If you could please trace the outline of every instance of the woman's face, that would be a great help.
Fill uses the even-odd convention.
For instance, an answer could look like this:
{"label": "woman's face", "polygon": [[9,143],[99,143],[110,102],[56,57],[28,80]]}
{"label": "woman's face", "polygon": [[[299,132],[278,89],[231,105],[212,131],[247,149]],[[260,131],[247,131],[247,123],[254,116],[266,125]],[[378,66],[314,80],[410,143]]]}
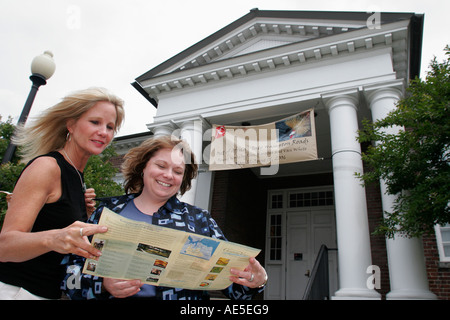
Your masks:
{"label": "woman's face", "polygon": [[143,193],[147,193],[158,201],[166,201],[178,192],[182,184],[185,168],[185,164],[182,152],[176,149],[163,148],[157,151],[147,163],[143,171],[143,178],[144,184]]}
{"label": "woman's face", "polygon": [[95,104],[92,108],[87,111],[74,123],[68,123],[68,129],[71,134],[71,139],[75,141],[78,146],[90,155],[95,155],[99,154],[104,150],[114,137],[116,119],[117,115],[115,106],[111,103],[106,101],[102,101]]}

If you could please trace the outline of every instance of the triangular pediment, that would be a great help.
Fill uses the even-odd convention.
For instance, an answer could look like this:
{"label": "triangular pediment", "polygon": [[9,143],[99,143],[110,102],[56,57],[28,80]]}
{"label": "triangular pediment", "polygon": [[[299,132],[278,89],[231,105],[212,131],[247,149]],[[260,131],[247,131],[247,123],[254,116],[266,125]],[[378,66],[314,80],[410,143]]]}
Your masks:
{"label": "triangular pediment", "polygon": [[308,19],[301,21],[274,19],[266,20],[256,19],[243,26],[224,35],[208,46],[191,55],[180,63],[162,73],[165,74],[179,70],[183,70],[230,58],[291,44],[315,39],[361,28],[366,25],[362,23],[357,24],[340,21],[327,22],[321,21],[312,21]]}
{"label": "triangular pediment", "polygon": [[278,39],[275,37],[259,37],[256,39],[251,40],[253,41],[248,41],[247,43],[240,46],[218,58],[217,60],[221,60],[229,58],[252,53],[276,47],[290,44],[296,41],[293,39]]}
{"label": "triangular pediment", "polygon": [[412,13],[382,13],[377,27],[369,26],[371,14],[366,12],[317,12],[295,11],[253,11],[138,77],[132,85],[156,106],[160,94],[197,86],[201,86],[223,80],[249,76],[262,72],[271,71],[318,62],[326,58],[331,59],[361,52],[365,52],[382,47],[391,47],[394,52],[393,59],[394,68],[400,78],[408,77],[407,60],[407,48],[408,26],[411,21],[418,21],[416,25],[420,28],[421,18]]}

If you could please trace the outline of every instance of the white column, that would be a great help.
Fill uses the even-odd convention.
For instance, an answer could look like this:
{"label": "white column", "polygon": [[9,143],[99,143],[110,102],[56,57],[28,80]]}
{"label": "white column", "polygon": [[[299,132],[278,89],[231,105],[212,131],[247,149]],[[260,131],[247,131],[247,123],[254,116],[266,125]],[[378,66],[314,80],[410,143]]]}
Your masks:
{"label": "white column", "polygon": [[[390,299],[436,299],[436,296],[429,289],[422,240],[421,238],[408,238],[397,236],[395,238],[386,240],[391,290],[385,298]],[[371,91],[366,88],[366,95],[372,115],[373,121],[385,118],[389,112],[395,109],[397,101],[401,98],[402,92],[394,87],[387,87]],[[380,183],[383,212],[391,212],[396,199],[396,195],[387,194],[385,182],[381,179]],[[384,130],[389,133],[395,134],[404,129],[400,127],[392,127]]]}
{"label": "white column", "polygon": [[[193,120],[184,121],[180,126],[180,138],[186,141],[190,145],[191,149],[195,156],[195,160],[199,168],[202,162],[202,154],[203,132],[203,123],[202,119],[197,119]],[[186,192],[180,199],[182,201],[190,204],[195,205],[195,198],[197,186],[197,177],[191,181],[191,189]]]}
{"label": "white column", "polygon": [[357,110],[357,91],[353,90],[340,95],[330,94],[322,96],[328,110],[330,118],[335,201],[337,236],[338,248],[340,288],[332,299],[381,299],[380,294],[372,289],[368,288],[367,281],[371,274],[367,273],[368,266],[372,266],[370,241],[367,210],[365,190],[355,173],[362,173],[363,169],[360,146],[356,139],[358,127]]}

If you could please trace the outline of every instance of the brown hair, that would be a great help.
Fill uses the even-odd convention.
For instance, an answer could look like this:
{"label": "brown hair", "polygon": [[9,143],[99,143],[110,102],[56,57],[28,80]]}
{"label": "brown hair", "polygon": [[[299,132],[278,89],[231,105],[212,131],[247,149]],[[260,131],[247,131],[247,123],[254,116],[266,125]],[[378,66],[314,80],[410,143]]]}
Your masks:
{"label": "brown hair", "polygon": [[191,180],[197,176],[198,166],[195,162],[195,157],[186,141],[177,138],[173,136],[160,136],[162,137],[150,138],[145,141],[139,146],[132,149],[124,156],[124,161],[122,165],[122,172],[125,178],[124,187],[126,193],[141,193],[144,187],[142,173],[147,163],[154,155],[158,151],[166,148],[170,149],[177,148],[183,153],[185,161],[185,169],[183,178],[179,193],[182,195],[191,188]]}

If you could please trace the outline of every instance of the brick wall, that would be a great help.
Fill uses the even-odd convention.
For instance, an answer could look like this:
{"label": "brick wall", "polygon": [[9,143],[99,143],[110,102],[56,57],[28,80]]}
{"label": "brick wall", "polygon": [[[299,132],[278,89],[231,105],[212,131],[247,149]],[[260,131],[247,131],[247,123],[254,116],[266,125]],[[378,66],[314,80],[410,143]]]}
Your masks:
{"label": "brick wall", "polygon": [[219,171],[214,173],[213,191],[211,207],[211,215],[215,220],[222,230],[226,224],[227,201],[228,189],[229,171]]}
{"label": "brick wall", "polygon": [[434,234],[430,235],[423,236],[423,244],[425,256],[428,279],[429,283],[429,287],[432,292],[437,295],[438,299],[450,300],[450,263],[443,263],[439,261],[439,255],[436,242],[436,238]]}
{"label": "brick wall", "polygon": [[388,262],[387,258],[386,243],[385,237],[382,235],[374,235],[373,233],[383,218],[383,211],[381,201],[381,194],[379,184],[374,184],[365,187],[366,194],[366,198],[368,213],[368,217],[370,237],[371,247],[372,263],[380,268],[381,275],[380,280],[381,281],[380,288],[376,290],[382,295],[382,299],[386,299],[386,295],[390,290],[390,284]]}

